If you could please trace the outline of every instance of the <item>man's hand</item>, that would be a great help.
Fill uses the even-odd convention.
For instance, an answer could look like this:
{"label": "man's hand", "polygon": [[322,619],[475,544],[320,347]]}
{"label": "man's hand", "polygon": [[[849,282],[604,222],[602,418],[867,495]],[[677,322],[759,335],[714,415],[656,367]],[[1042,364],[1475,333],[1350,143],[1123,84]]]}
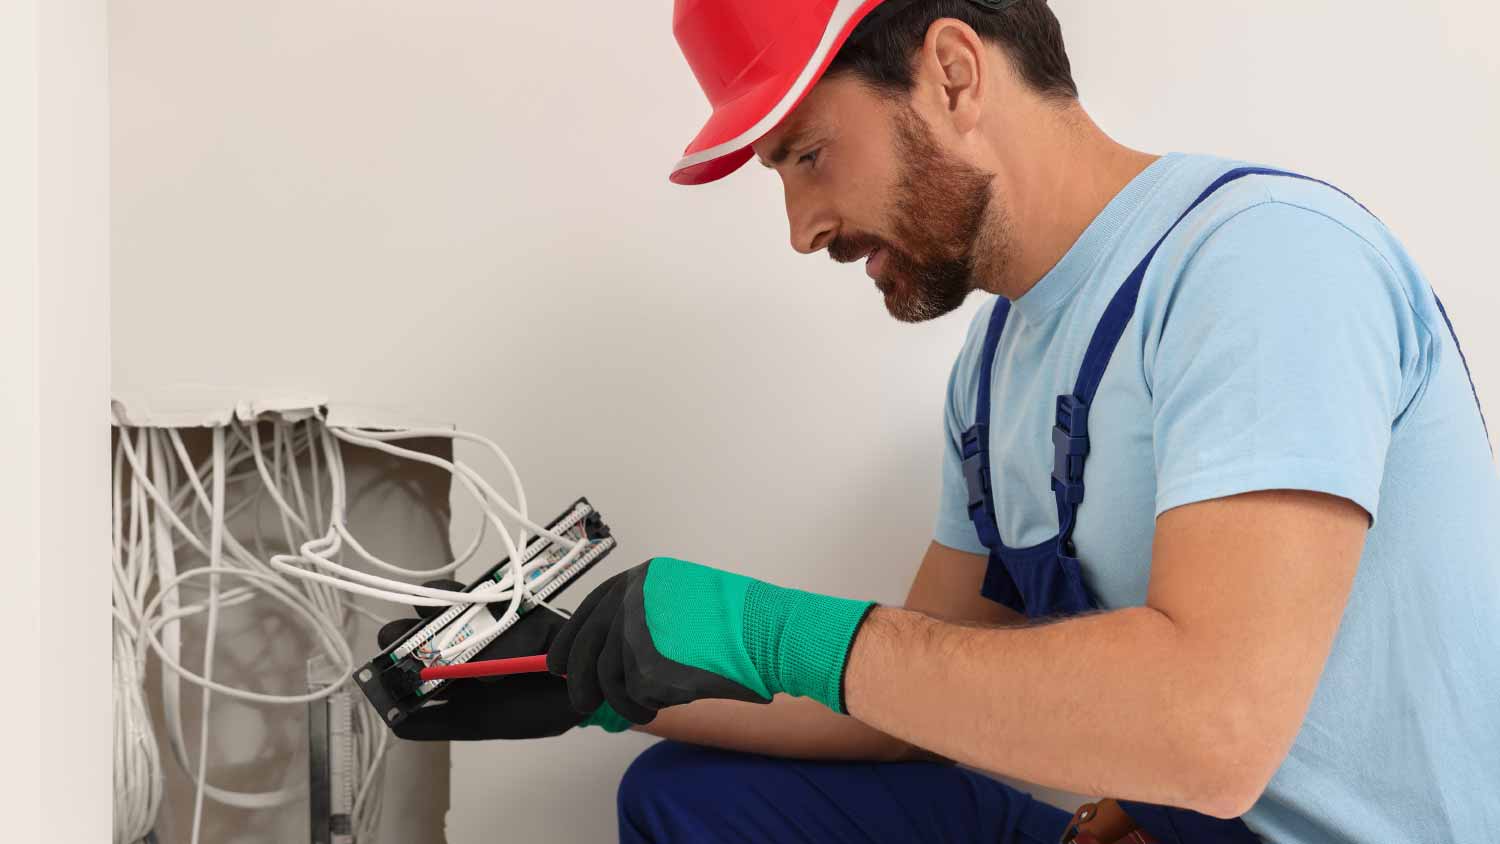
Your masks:
{"label": "man's hand", "polygon": [[725,698],[764,703],[780,692],[814,698],[842,714],[842,678],[850,643],[872,604],[782,588],[742,576],[670,558],[656,558],[613,577],[590,593],[552,643],[547,657],[550,671],[567,675],[567,692],[576,711],[591,711],[606,702],[619,714],[638,724],[650,723],[659,709],[705,698]]}
{"label": "man's hand", "polygon": [[[596,725],[613,732],[629,727],[606,706],[587,709],[587,716],[570,707],[566,681],[548,674],[531,674],[506,677],[454,680],[436,695],[436,703],[415,711],[392,730],[402,739],[441,741],[539,738],[558,735],[580,725]],[[474,661],[532,655],[546,652],[564,621],[546,607],[537,607],[473,657]],[[398,619],[383,626],[377,635],[382,650],[438,613],[441,608],[419,607],[419,618]],[[462,585],[453,581],[435,581],[424,585],[434,588],[461,591]]]}

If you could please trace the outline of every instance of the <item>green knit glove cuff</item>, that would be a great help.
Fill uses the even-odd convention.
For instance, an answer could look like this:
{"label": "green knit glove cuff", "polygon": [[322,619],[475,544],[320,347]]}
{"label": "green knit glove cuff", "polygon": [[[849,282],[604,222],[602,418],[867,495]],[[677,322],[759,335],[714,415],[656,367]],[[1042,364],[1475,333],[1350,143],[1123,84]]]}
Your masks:
{"label": "green knit glove cuff", "polygon": [[744,646],[751,660],[772,691],[813,698],[842,714],[847,714],[843,698],[843,680],[846,662],[857,629],[874,604],[870,602],[833,597],[753,581],[746,592],[743,625]]}
{"label": "green knit glove cuff", "polygon": [[628,730],[632,727],[632,723],[616,712],[608,703],[604,703],[589,716],[580,723],[579,727],[595,726],[599,727],[607,732],[616,733]]}

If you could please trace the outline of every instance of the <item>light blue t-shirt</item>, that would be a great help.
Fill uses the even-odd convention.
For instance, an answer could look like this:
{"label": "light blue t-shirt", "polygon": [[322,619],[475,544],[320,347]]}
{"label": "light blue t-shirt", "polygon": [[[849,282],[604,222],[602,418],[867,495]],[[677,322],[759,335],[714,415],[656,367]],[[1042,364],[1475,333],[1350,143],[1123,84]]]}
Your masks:
{"label": "light blue t-shirt", "polygon": [[[1244,819],[1255,832],[1272,842],[1360,842],[1370,844],[1477,841],[1500,831],[1500,482],[1464,365],[1429,285],[1394,236],[1359,205],[1323,185],[1284,177],[1254,176],[1227,185],[1190,215],[1164,243],[1143,282],[1136,312],[1119,343],[1090,410],[1086,492],[1074,537],[1087,584],[1106,610],[1145,604],[1155,517],[1173,507],[1257,489],[1308,489],[1352,499],[1374,520],[1337,638],[1300,733],[1269,787]],[[1054,268],[1013,305],[993,366],[990,455],[1001,536],[1009,547],[1031,546],[1057,533],[1057,516],[1049,484],[1055,395],[1071,390],[1087,343],[1110,296],[1163,232],[1216,177],[1242,163],[1202,156],[1170,155],[1155,162],[1113,199]],[[967,514],[958,436],[974,421],[980,347],[993,303],[977,314],[950,380],[938,541],[953,548],[985,554]]]}

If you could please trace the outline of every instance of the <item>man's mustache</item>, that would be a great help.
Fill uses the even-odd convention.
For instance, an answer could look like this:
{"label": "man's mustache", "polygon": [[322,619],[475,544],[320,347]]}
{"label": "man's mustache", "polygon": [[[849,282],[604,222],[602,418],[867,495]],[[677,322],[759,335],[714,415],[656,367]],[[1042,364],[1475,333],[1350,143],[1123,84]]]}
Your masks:
{"label": "man's mustache", "polygon": [[840,263],[849,263],[863,258],[878,249],[883,249],[891,253],[896,252],[884,239],[871,235],[856,234],[836,236],[828,245],[827,251],[831,259]]}

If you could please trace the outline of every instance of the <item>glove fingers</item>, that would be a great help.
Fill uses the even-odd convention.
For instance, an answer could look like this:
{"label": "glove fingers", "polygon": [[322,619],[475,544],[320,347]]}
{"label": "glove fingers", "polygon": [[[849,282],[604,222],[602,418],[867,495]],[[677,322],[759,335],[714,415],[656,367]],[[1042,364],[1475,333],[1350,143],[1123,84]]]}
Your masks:
{"label": "glove fingers", "polygon": [[[452,591],[464,591],[464,585],[458,581],[446,579],[426,581],[422,585],[428,588]],[[444,612],[448,607],[415,606],[414,610],[421,619],[430,619]]]}
{"label": "glove fingers", "polygon": [[456,700],[457,710],[447,716],[464,727],[454,737],[459,740],[512,739],[540,738],[558,735],[578,725],[584,717],[572,709],[566,682],[550,675],[534,674],[506,678],[500,682],[474,684],[473,691]]}
{"label": "glove fingers", "polygon": [[452,740],[452,733],[465,726],[449,719],[448,711],[452,704],[444,703],[426,706],[411,713],[400,723],[393,726],[391,731],[399,738],[411,741],[441,741]]}
{"label": "glove fingers", "polygon": [[401,618],[389,622],[383,625],[376,634],[379,647],[383,650],[389,647],[410,631],[423,623],[421,619],[411,618]]}
{"label": "glove fingers", "polygon": [[[573,708],[578,712],[587,714],[596,710],[605,700],[599,681],[599,660],[614,617],[618,612],[625,585],[624,580],[613,580],[608,589],[580,624],[576,615],[563,630],[577,626],[577,631],[567,656],[567,682]],[[560,633],[558,643],[554,643],[554,654],[563,637]]]}
{"label": "glove fingers", "polygon": [[660,700],[652,694],[641,670],[636,652],[626,646],[622,651],[623,668],[626,691],[629,696],[652,710],[657,711],[671,705]]}
{"label": "glove fingers", "polygon": [[625,660],[628,653],[623,633],[623,613],[615,613],[603,650],[598,658],[598,681],[605,698],[618,714],[636,724],[646,724],[653,720],[656,714],[655,710],[638,701],[629,693]]}
{"label": "glove fingers", "polygon": [[392,729],[399,738],[417,741],[460,741],[539,738],[558,735],[578,725],[583,718],[570,707],[566,683],[559,678],[539,674],[511,677],[492,684],[476,684],[471,680],[458,681],[450,685],[457,693],[448,703],[419,709]]}
{"label": "glove fingers", "polygon": [[574,643],[582,624],[593,614],[594,610],[608,593],[621,579],[623,575],[617,574],[607,580],[588,594],[571,617],[556,634],[548,651],[548,670],[555,675],[567,674],[569,657]]}

